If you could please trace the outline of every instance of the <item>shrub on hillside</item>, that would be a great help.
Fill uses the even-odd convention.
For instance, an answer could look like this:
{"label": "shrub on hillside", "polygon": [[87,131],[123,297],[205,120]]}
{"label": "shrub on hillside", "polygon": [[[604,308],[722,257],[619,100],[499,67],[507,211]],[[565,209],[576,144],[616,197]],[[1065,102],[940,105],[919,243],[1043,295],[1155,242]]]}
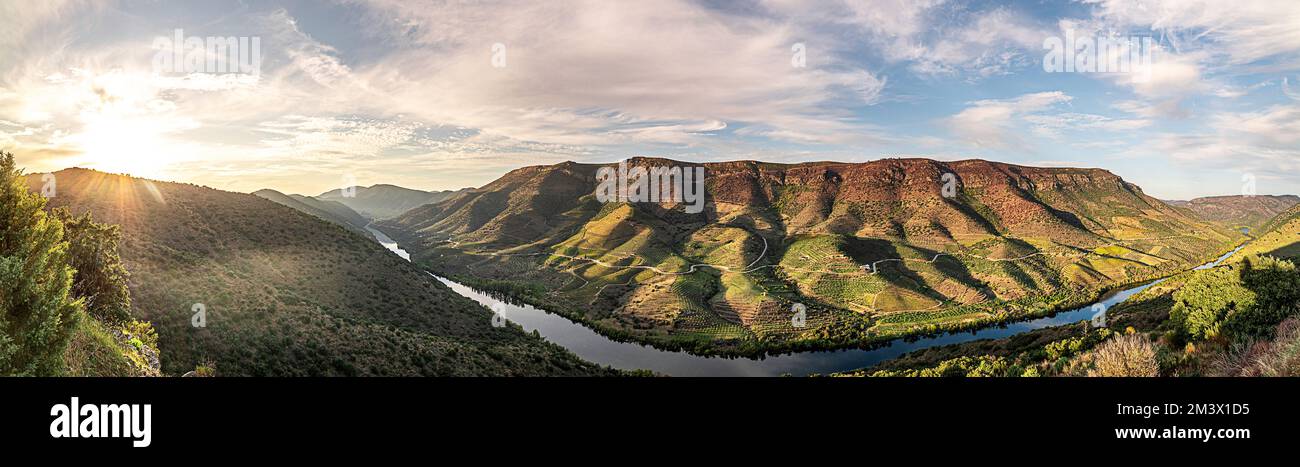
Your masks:
{"label": "shrub on hillside", "polygon": [[127,283],[129,275],[122,263],[118,251],[121,235],[119,226],[94,222],[89,211],[79,217],[72,215],[67,209],[57,208],[52,211],[53,216],[62,221],[65,227],[65,239],[69,242],[68,256],[69,264],[76,270],[72,292],[74,296],[83,299],[88,314],[107,323],[125,323],[130,317],[131,300]]}
{"label": "shrub on hillside", "polygon": [[1262,340],[1251,340],[1237,343],[1214,357],[1210,364],[1211,374],[1219,376],[1252,376],[1291,377],[1300,376],[1300,318],[1293,317],[1285,321],[1276,328],[1276,335],[1272,341]]}
{"label": "shrub on hillside", "polygon": [[1135,334],[1119,336],[1102,344],[1092,353],[1092,367],[1087,374],[1092,377],[1154,377],[1159,375],[1159,367],[1157,362],[1155,346],[1144,336]]}

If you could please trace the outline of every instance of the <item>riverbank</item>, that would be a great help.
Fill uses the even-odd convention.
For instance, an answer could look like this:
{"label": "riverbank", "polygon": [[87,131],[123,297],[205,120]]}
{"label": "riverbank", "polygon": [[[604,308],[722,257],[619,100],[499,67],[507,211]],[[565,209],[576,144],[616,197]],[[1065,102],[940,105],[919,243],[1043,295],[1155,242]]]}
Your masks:
{"label": "riverbank", "polygon": [[[932,336],[878,342],[871,348],[852,348],[830,349],[820,348],[796,349],[782,353],[765,352],[754,357],[709,355],[698,355],[682,350],[665,350],[631,340],[622,341],[603,334],[581,322],[530,304],[518,296],[483,290],[445,278],[438,279],[457,292],[504,314],[505,318],[537,333],[548,340],[569,349],[581,358],[600,364],[628,370],[644,369],[662,374],[680,376],[763,376],[833,374],[861,369],[923,349],[980,340],[1005,338],[1034,330],[1089,320],[1095,313],[1093,303],[1072,309],[1068,305],[1044,316],[985,326],[977,330],[939,333]],[[1124,289],[1098,293],[1097,303],[1109,308],[1156,284],[1159,280]],[[395,251],[402,250],[391,239],[384,244]],[[1219,257],[1219,261],[1238,251],[1239,247]]]}
{"label": "riverbank", "polygon": [[[899,341],[910,342],[939,338],[951,334],[961,335],[997,327],[1006,327],[1018,323],[1051,320],[1053,325],[1064,324],[1055,320],[1062,315],[1073,317],[1075,321],[1092,319],[1099,310],[1094,308],[1096,304],[1104,304],[1107,309],[1115,304],[1111,299],[1118,295],[1127,296],[1187,270],[1177,270],[1141,278],[1091,291],[1060,291],[1045,297],[1035,297],[1018,301],[965,305],[971,313],[980,312],[987,316],[958,322],[924,324],[900,331],[878,333],[864,337],[860,334],[837,339],[823,338],[788,341],[728,340],[724,341],[701,339],[650,330],[640,332],[591,320],[586,313],[556,303],[541,290],[527,287],[516,282],[470,277],[439,269],[434,264],[416,264],[435,275],[449,279],[508,301],[526,304],[566,318],[617,342],[633,342],[668,351],[682,351],[701,356],[759,359],[801,352],[821,352],[851,350],[875,350]],[[1219,263],[1246,245],[1242,243],[1208,258],[1197,269]],[[1009,308],[1033,310],[1028,312],[1012,313],[997,310]]]}

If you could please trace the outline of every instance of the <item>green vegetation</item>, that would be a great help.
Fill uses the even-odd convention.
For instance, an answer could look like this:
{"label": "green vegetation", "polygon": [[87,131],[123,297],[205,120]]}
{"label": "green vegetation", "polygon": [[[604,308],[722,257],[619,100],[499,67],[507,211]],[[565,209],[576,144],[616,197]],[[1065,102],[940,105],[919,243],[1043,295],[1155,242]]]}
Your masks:
{"label": "green vegetation", "polygon": [[128,287],[129,274],[122,264],[118,251],[121,235],[119,226],[95,223],[88,212],[77,218],[65,209],[54,209],[52,215],[62,221],[65,227],[65,239],[69,242],[68,257],[70,264],[76,271],[72,291],[73,295],[84,299],[87,312],[96,319],[109,323],[122,323],[130,318],[131,303]]}
{"label": "green vegetation", "polygon": [[150,323],[131,319],[131,301],[127,285],[128,275],[118,255],[120,232],[117,226],[96,223],[89,214],[75,216],[63,209],[43,210],[47,199],[36,193],[30,193],[10,154],[0,154],[0,223],[3,227],[3,255],[0,283],[4,284],[0,316],[0,375],[159,376],[159,356],[157,336]]}
{"label": "green vegetation", "polygon": [[39,194],[29,193],[12,154],[0,153],[0,375],[57,375],[66,371],[64,353],[84,304],[71,293],[75,271],[68,263],[68,244],[64,239],[63,223],[44,212],[45,200]]}
{"label": "green vegetation", "polygon": [[1300,206],[1295,206],[1267,223],[1256,234],[1256,238],[1248,245],[1234,256],[1230,261],[1238,261],[1249,256],[1266,255],[1282,258],[1295,258],[1300,257]]}
{"label": "green vegetation", "polygon": [[1061,375],[1087,371],[1074,364],[1075,360],[1115,334],[1109,329],[1092,329],[1085,323],[1038,330],[1001,340],[984,340],[922,350],[881,364],[876,367],[842,373],[837,376],[910,377],[1028,377]]}
{"label": "green vegetation", "polygon": [[117,326],[110,326],[83,314],[77,321],[66,351],[67,376],[115,377],[126,376],[160,376],[157,336],[149,323],[136,321]]}

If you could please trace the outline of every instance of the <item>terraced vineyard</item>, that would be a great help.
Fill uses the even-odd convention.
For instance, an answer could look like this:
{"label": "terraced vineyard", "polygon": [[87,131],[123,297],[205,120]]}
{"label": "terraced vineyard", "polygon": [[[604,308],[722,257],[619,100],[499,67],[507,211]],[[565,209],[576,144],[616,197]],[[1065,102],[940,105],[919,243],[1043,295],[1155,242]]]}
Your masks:
{"label": "terraced vineyard", "polygon": [[[1043,314],[1092,299],[1105,289],[1165,276],[1207,261],[1242,239],[1241,235],[1192,218],[1102,170],[1040,169],[977,161],[943,164],[924,160],[887,160],[864,164],[709,164],[709,210],[690,216],[677,206],[648,203],[598,203],[591,194],[596,166],[574,164],[520,169],[489,185],[410,212],[379,226],[412,250],[415,260],[434,272],[477,287],[498,290],[585,323],[608,335],[705,353],[749,353],[785,349],[866,345],[898,337],[969,328]],[[945,199],[930,182],[946,171],[957,172],[965,185],[957,199]]]}

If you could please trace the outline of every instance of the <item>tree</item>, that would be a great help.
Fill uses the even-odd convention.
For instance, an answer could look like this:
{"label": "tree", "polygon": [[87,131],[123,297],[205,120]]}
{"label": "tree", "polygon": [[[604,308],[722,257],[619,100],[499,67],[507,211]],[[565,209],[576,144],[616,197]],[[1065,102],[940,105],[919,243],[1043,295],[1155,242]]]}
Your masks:
{"label": "tree", "polygon": [[53,375],[64,371],[63,355],[82,302],[70,296],[75,271],[67,264],[68,244],[63,239],[62,222],[44,212],[45,199],[38,194],[28,192],[27,185],[11,154],[0,152],[0,375]]}
{"label": "tree", "polygon": [[1216,268],[1195,272],[1191,278],[1172,295],[1175,303],[1170,313],[1171,321],[1194,339],[1205,339],[1219,335],[1224,324],[1229,316],[1238,312],[1253,309],[1256,305],[1256,294],[1242,284],[1239,272],[1232,268]]}
{"label": "tree", "polygon": [[69,263],[76,271],[72,290],[73,296],[80,298],[84,301],[88,313],[102,321],[115,324],[125,323],[130,317],[131,302],[127,283],[129,274],[121,262],[118,250],[121,235],[119,226],[94,222],[89,211],[78,218],[65,209],[53,209],[54,216],[64,223],[65,237],[69,244]]}
{"label": "tree", "polygon": [[1269,257],[1252,257],[1230,267],[1222,267],[1195,272],[1185,285],[1172,295],[1175,302],[1170,315],[1175,324],[1193,338],[1203,339],[1221,335],[1234,338],[1264,338],[1270,336],[1277,324],[1297,312],[1297,304],[1300,300],[1300,273],[1293,262]]}
{"label": "tree", "polygon": [[1251,256],[1243,260],[1241,268],[1241,283],[1257,295],[1255,308],[1238,314],[1225,324],[1225,330],[1240,338],[1267,338],[1272,336],[1278,324],[1297,313],[1297,307],[1300,303],[1300,275],[1295,264],[1290,261],[1267,256]]}

